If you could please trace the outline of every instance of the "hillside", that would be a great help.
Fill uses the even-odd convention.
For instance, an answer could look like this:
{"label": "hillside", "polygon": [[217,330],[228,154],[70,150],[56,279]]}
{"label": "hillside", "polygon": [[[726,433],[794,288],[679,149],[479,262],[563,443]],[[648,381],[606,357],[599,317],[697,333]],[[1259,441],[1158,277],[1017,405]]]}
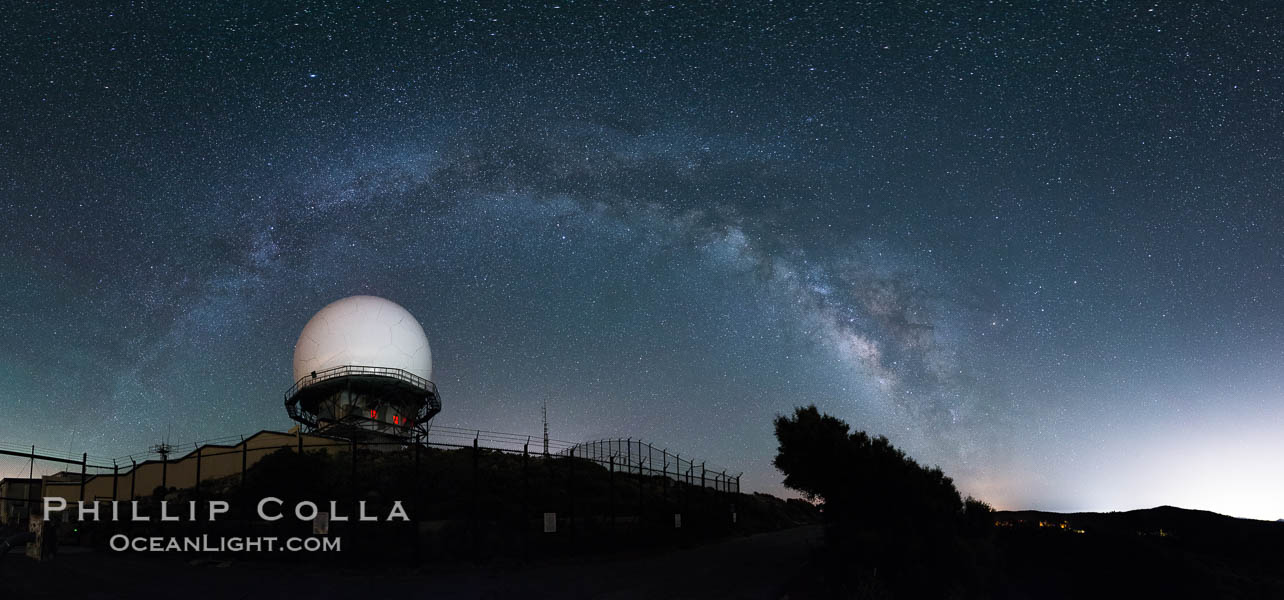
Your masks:
{"label": "hillside", "polygon": [[1070,598],[1091,595],[1132,594],[1171,597],[1284,597],[1284,523],[1234,518],[1210,512],[1165,506],[1150,509],[1105,513],[1057,513],[1037,511],[996,511],[996,543],[1004,563],[1003,568],[1010,597]]}
{"label": "hillside", "polygon": [[[109,536],[124,529],[135,535],[232,534],[252,525],[257,533],[287,536],[309,534],[312,525],[287,518],[275,523],[261,522],[253,512],[260,498],[281,498],[286,507],[307,499],[325,507],[333,500],[350,516],[356,501],[367,503],[371,515],[386,515],[393,500],[403,503],[414,524],[332,522],[331,533],[344,539],[344,559],[384,560],[391,555],[402,561],[485,561],[503,557],[523,559],[652,547],[682,546],[718,538],[777,530],[819,521],[818,508],[800,500],[787,500],[760,493],[731,493],[680,483],[664,476],[610,472],[606,466],[584,459],[530,457],[488,450],[426,448],[417,460],[410,452],[358,452],[357,458],[314,451],[302,455],[287,449],[270,454],[248,469],[243,485],[238,475],[204,483],[201,489],[159,490],[141,502],[143,514],[153,513],[160,498],[183,507],[189,501],[228,500],[232,510],[217,523],[140,523],[88,524],[78,529],[76,539],[102,548]],[[544,534],[545,514],[551,514],[557,523],[555,534]]]}

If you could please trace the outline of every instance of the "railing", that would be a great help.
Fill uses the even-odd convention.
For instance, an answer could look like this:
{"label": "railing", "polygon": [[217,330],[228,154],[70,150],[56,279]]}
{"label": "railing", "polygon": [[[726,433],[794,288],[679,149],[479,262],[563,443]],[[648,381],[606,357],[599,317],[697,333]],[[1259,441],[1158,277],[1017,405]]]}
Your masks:
{"label": "railing", "polygon": [[388,377],[403,381],[428,391],[433,395],[437,395],[437,389],[434,383],[424,378],[402,369],[395,368],[352,365],[347,365],[314,372],[299,379],[284,395],[287,402],[303,388],[325,380],[346,376],[373,375]]}

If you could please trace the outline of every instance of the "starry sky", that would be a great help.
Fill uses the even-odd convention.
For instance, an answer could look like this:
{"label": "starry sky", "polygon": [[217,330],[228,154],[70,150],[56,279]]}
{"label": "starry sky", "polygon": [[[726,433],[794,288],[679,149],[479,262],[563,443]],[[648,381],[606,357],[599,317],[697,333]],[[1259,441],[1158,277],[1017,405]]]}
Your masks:
{"label": "starry sky", "polygon": [[1005,509],[1116,510],[1171,504],[1269,520],[1284,515],[1284,11],[1273,3],[1193,6],[1176,3],[589,3],[531,4],[162,3],[22,4],[0,23],[0,359],[0,440],[104,457],[136,452],[165,437],[184,442],[291,426],[282,406],[295,339],[307,319],[329,301],[359,293],[388,297],[418,316],[431,340],[444,425],[537,434],[545,399],[554,439],[636,437],[745,472],[743,487],[782,494],[770,419],[809,402],[946,470],[963,490]]}

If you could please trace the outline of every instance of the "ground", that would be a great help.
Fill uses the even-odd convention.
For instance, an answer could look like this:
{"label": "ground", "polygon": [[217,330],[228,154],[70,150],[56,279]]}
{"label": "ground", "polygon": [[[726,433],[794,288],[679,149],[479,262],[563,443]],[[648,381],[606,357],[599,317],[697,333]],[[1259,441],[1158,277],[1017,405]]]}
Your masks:
{"label": "ground", "polygon": [[438,599],[565,598],[625,599],[698,598],[780,600],[788,584],[806,565],[822,537],[822,528],[813,525],[737,538],[667,552],[558,560],[530,566],[441,566],[408,573],[395,568],[338,570],[302,565],[236,561],[221,567],[220,563],[190,564],[190,558],[103,552],[63,553],[50,563],[35,563],[16,553],[6,557],[0,569],[0,597],[41,598],[131,599],[161,594],[173,598],[285,598],[301,596],[312,598],[431,598]]}

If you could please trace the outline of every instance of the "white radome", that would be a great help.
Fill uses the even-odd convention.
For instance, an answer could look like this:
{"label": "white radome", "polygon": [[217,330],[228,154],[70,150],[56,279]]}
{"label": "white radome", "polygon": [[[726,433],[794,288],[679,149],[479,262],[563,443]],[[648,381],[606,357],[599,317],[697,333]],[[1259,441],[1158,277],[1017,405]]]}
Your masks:
{"label": "white radome", "polygon": [[418,320],[400,305],[383,298],[372,296],[352,296],[335,301],[324,307],[308,321],[297,340],[293,360],[295,382],[312,373],[336,367],[347,366],[383,367],[401,369],[431,381],[432,361],[428,340]]}

